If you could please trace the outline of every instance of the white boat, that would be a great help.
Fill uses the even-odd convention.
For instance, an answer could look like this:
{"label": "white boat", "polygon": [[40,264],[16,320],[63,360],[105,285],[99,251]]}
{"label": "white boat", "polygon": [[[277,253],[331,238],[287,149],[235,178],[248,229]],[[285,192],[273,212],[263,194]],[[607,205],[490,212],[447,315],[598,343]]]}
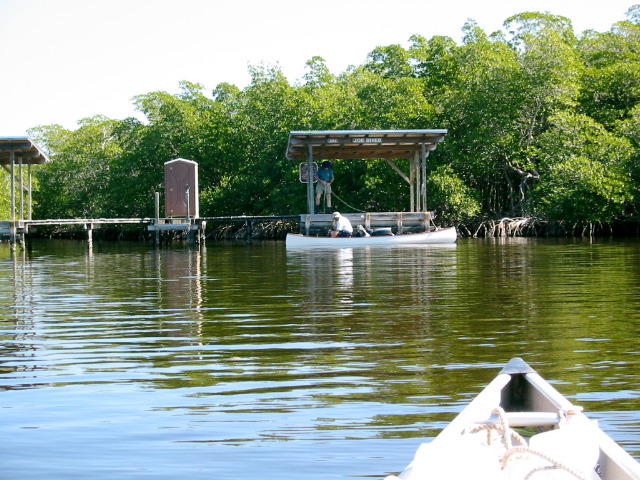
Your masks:
{"label": "white boat", "polygon": [[413,460],[399,476],[389,475],[385,480],[467,479],[498,480],[545,480],[549,479],[618,480],[640,479],[640,464],[598,427],[597,422],[588,419],[579,408],[565,398],[521,359],[513,358],[499,374],[432,442],[420,445]]}
{"label": "white boat", "polygon": [[442,228],[419,233],[410,233],[395,235],[373,235],[366,237],[330,237],[326,236],[322,237],[297,234],[288,234],[286,238],[286,248],[313,247],[340,247],[381,246],[415,245],[420,244],[451,244],[456,242],[457,238],[457,232],[454,226],[449,228]]}

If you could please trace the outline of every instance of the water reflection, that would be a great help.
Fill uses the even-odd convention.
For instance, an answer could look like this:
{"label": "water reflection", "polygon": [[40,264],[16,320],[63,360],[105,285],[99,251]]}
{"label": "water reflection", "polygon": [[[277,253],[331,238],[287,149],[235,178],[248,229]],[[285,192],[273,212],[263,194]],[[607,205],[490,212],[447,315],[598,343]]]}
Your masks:
{"label": "water reflection", "polygon": [[191,321],[189,322],[180,321],[178,327],[186,339],[201,340],[204,320],[204,288],[207,278],[205,270],[206,266],[206,247],[203,246],[197,249],[163,250],[158,249],[152,252],[155,264],[155,279],[157,283],[157,295],[163,309],[170,312],[183,312]]}
{"label": "water reflection", "polygon": [[360,305],[370,305],[370,301],[378,302],[380,298],[376,293],[377,288],[391,287],[393,291],[387,290],[384,295],[407,297],[417,301],[420,307],[427,307],[420,301],[431,298],[435,288],[442,295],[442,289],[455,288],[456,263],[457,259],[455,245],[448,245],[406,249],[380,248],[339,249],[325,250],[315,249],[287,251],[287,265],[291,282],[301,282],[301,288],[306,294],[306,304],[313,308],[337,302],[348,305],[356,302]]}
{"label": "water reflection", "polygon": [[287,260],[289,264],[289,268],[295,280],[302,279],[302,287],[306,297],[305,303],[310,307],[309,313],[314,313],[325,310],[326,305],[334,305],[336,309],[345,313],[349,313],[349,306],[353,301],[354,271],[354,252],[352,248],[325,250],[312,249],[299,251],[287,251]]}

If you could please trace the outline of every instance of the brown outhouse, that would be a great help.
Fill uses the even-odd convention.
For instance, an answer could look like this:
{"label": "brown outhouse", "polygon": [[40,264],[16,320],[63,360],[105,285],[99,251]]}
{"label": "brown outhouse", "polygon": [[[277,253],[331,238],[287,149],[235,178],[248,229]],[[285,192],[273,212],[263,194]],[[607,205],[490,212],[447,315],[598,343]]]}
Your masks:
{"label": "brown outhouse", "polygon": [[199,218],[199,212],[198,164],[193,161],[180,158],[165,162],[165,215],[168,217],[178,217]]}

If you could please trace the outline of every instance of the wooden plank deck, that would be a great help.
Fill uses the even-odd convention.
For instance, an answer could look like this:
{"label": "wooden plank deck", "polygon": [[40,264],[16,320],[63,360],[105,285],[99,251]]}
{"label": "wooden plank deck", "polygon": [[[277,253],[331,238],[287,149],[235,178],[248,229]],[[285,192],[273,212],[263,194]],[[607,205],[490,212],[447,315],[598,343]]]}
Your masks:
{"label": "wooden plank deck", "polygon": [[42,226],[71,226],[75,225],[82,226],[87,230],[96,229],[103,225],[110,224],[114,225],[125,224],[137,224],[144,225],[149,224],[154,220],[147,218],[98,218],[94,219],[55,219],[33,220],[0,221],[0,235],[27,234],[32,229]]}
{"label": "wooden plank deck", "polygon": [[[150,231],[159,230],[186,230],[188,225],[197,226],[207,222],[267,222],[277,220],[298,220],[302,228],[310,227],[331,227],[333,214],[302,214],[300,215],[278,215],[202,217],[188,220],[183,218],[84,218],[62,219],[20,220],[13,222],[16,233],[28,233],[30,227],[45,226],[64,226],[79,225],[88,228],[98,228],[102,225],[135,224],[146,225]],[[431,212],[368,212],[364,213],[342,213],[355,226],[359,224],[367,228],[390,227],[403,231],[408,228],[421,228],[428,229],[432,218]],[[0,234],[11,234],[12,221],[0,221]]]}

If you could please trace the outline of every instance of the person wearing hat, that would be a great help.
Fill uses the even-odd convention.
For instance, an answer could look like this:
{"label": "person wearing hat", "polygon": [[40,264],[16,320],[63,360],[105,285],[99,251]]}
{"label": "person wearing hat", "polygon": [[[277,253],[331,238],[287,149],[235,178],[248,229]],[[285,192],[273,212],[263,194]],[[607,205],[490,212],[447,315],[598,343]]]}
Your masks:
{"label": "person wearing hat", "polygon": [[324,161],[321,165],[320,170],[319,168],[316,175],[317,183],[317,190],[315,202],[316,208],[316,213],[318,213],[322,194],[323,192],[325,194],[326,202],[326,208],[331,211],[331,185],[334,180],[334,176],[331,163],[328,161]]}
{"label": "person wearing hat", "polygon": [[333,228],[330,233],[331,237],[348,237],[352,236],[353,228],[350,222],[347,218],[342,216],[339,212],[333,212]]}

